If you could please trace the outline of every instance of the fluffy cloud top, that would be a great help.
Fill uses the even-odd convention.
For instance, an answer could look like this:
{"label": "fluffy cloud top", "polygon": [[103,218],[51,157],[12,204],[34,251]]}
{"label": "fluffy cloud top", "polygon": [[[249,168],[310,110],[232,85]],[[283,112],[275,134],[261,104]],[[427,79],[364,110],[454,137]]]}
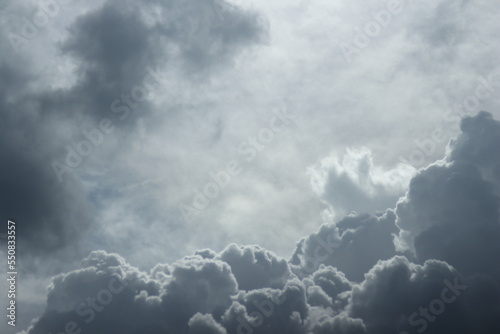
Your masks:
{"label": "fluffy cloud top", "polygon": [[334,154],[322,160],[319,166],[310,168],[311,183],[315,192],[323,198],[333,209],[339,217],[351,212],[366,213],[373,213],[384,210],[391,205],[403,194],[414,171],[413,167],[400,164],[396,169],[386,171],[374,165],[372,154],[369,149],[363,148],[358,150],[348,149],[341,159]]}

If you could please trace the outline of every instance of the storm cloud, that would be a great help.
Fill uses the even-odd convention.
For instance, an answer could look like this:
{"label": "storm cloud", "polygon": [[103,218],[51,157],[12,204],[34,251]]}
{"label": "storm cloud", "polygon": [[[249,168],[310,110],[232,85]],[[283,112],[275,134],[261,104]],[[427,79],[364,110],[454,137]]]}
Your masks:
{"label": "storm cloud", "polygon": [[[147,273],[129,265],[121,256],[100,251],[91,253],[83,262],[80,269],[55,277],[49,289],[46,311],[26,333],[35,334],[60,331],[68,326],[73,326],[96,333],[115,331],[130,333],[147,330],[152,333],[383,333],[391,332],[470,333],[478,330],[492,333],[499,330],[500,296],[497,266],[499,260],[498,199],[494,194],[494,184],[483,177],[480,171],[486,166],[478,160],[470,163],[459,161],[457,147],[464,156],[469,142],[478,143],[479,137],[496,138],[497,123],[487,112],[462,121],[463,133],[451,143],[445,158],[420,171],[412,178],[407,194],[400,199],[395,210],[388,209],[382,216],[350,215],[334,223],[322,226],[319,231],[301,240],[293,257],[288,261],[258,246],[239,246],[232,244],[220,252],[204,249],[170,264],[159,264]],[[400,246],[413,239],[412,248],[404,255]],[[479,124],[475,131],[468,131],[470,124]],[[486,148],[496,145],[490,141]]]}

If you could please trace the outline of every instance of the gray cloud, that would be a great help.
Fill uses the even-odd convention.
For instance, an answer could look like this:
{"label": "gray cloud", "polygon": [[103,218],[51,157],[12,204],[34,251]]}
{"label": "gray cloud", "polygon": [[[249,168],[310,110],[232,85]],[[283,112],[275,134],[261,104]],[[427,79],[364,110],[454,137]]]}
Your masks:
{"label": "gray cloud", "polygon": [[188,324],[189,326],[189,334],[225,334],[227,333],[225,329],[213,319],[213,317],[209,314],[202,315],[201,313],[197,313],[190,319]]}
{"label": "gray cloud", "polygon": [[[474,324],[470,324],[467,315],[468,311],[481,311],[474,308],[483,306],[471,302],[476,296],[469,295],[469,284],[451,267],[444,262],[429,260],[421,266],[410,263],[406,258],[396,257],[384,262],[380,262],[368,273],[364,282],[353,288],[351,297],[347,308],[349,316],[363,319],[368,333],[381,333],[406,331],[411,332],[441,333],[446,332],[471,333],[475,330]],[[481,321],[488,321],[488,327],[492,330],[498,325],[485,315]]]}
{"label": "gray cloud", "polygon": [[[142,85],[144,80],[155,87],[160,83],[152,75],[163,75],[163,69],[180,61],[185,72],[196,76],[196,80],[209,76],[213,69],[230,65],[232,57],[246,46],[261,42],[267,31],[264,18],[257,13],[236,8],[225,13],[224,22],[217,15],[210,1],[146,1],[139,3],[132,1],[122,2],[110,0],[76,18],[69,28],[66,39],[58,44],[60,54],[65,58],[72,58],[76,66],[73,75],[77,78],[72,86],[54,89],[44,86],[37,91],[26,87],[28,83],[39,83],[44,77],[34,74],[29,65],[22,66],[14,57],[8,57],[0,66],[0,71],[5,80],[0,83],[0,118],[2,127],[0,153],[6,160],[0,167],[0,185],[3,190],[0,208],[3,221],[8,218],[22,222],[19,232],[26,252],[35,257],[72,245],[71,253],[77,249],[78,240],[94,222],[97,209],[82,180],[68,172],[62,175],[63,183],[59,183],[51,165],[55,160],[64,164],[68,153],[66,145],[73,146],[83,138],[81,131],[98,125],[103,118],[111,119],[113,126],[127,130],[115,133],[120,139],[129,136],[138,117],[145,117],[151,110],[148,101],[129,102],[138,107],[136,117],[130,117],[130,122],[121,121],[117,116],[129,115],[135,109],[122,101],[122,94],[130,95],[133,88]],[[177,49],[181,52],[173,55],[171,49]],[[2,54],[9,54],[9,50],[2,50]],[[118,102],[115,108],[111,107],[114,101]]]}
{"label": "gray cloud", "polygon": [[58,183],[50,166],[50,156],[59,152],[55,146],[54,131],[58,130],[52,117],[41,112],[37,107],[42,102],[37,94],[28,93],[25,86],[27,82],[39,80],[38,76],[34,75],[7,59],[0,67],[0,72],[8,79],[0,84],[0,153],[3,158],[0,168],[0,187],[5,190],[1,194],[0,215],[3,222],[9,219],[20,223],[17,231],[21,237],[20,243],[24,250],[24,264],[27,271],[31,271],[36,255],[54,252],[71,244],[72,248],[65,256],[75,251],[79,235],[93,224],[93,207],[86,201],[82,185],[74,179],[63,185]]}
{"label": "gray cloud", "polygon": [[271,252],[257,246],[249,247],[239,247],[232,243],[215,258],[228,263],[231,267],[231,269],[236,278],[240,290],[253,290],[263,288],[282,288],[284,285],[284,278],[290,276],[291,272],[285,259],[279,258]]}
{"label": "gray cloud", "polygon": [[450,152],[448,158],[449,161],[469,163],[475,165],[481,170],[483,178],[491,182],[495,185],[495,194],[499,196],[500,170],[500,157],[496,154],[500,149],[500,122],[493,119],[491,114],[486,112],[481,112],[475,117],[464,118],[461,124],[462,135],[455,139],[450,144]]}
{"label": "gray cloud", "polygon": [[[491,114],[481,113],[476,116],[464,119],[461,126],[464,132],[450,145],[449,152],[445,160],[432,165],[421,171],[412,179],[408,193],[397,205],[397,224],[400,229],[399,237],[400,245],[413,250],[421,261],[434,258],[444,260],[466,274],[485,273],[500,277],[496,263],[500,248],[500,228],[499,219],[500,199],[495,193],[496,182],[492,173],[496,166],[496,159],[484,153],[493,153],[499,142],[499,130],[498,122],[492,119]],[[471,262],[471,258],[477,259]]]}
{"label": "gray cloud", "polygon": [[[150,98],[142,100],[142,93],[167,95],[176,93],[162,91],[160,84],[169,68],[180,69],[185,83],[203,81],[232,66],[233,58],[246,48],[264,42],[268,29],[264,17],[257,12],[238,7],[224,13],[224,22],[219,18],[211,2],[203,1],[111,1],[61,5],[57,15],[16,53],[2,33],[0,72],[0,153],[2,160],[0,167],[0,218],[4,222],[10,219],[18,223],[18,267],[26,279],[32,279],[32,274],[42,279],[74,268],[74,262],[96,247],[94,243],[107,244],[101,232],[110,228],[99,219],[104,199],[115,200],[120,193],[101,183],[101,187],[93,187],[96,177],[94,166],[110,168],[114,171],[120,168],[119,154],[130,147],[122,144],[136,135],[139,119],[151,117],[154,112],[170,115],[179,111],[170,105],[154,110]],[[103,119],[110,119],[115,132],[100,139],[104,143],[94,146],[92,156],[84,157],[78,167],[58,176],[52,166],[55,161],[66,167],[70,150],[78,150],[77,144],[86,139],[82,131],[97,128]],[[7,6],[0,16],[1,31],[22,33],[22,17],[30,19],[39,8],[35,3],[24,2]],[[21,291],[24,310],[38,307],[41,287],[27,287]],[[29,323],[27,314],[22,311],[18,318],[18,325]],[[140,95],[142,101],[123,100]],[[122,243],[117,247],[110,241],[110,249],[121,248]],[[110,159],[103,164],[100,158],[104,155]],[[179,78],[169,77],[172,83],[180,82]],[[0,233],[6,232],[2,223]]]}
{"label": "gray cloud", "polygon": [[314,271],[322,264],[334,266],[346,274],[349,279],[356,281],[361,281],[367,271],[381,259],[388,259],[395,255],[396,251],[392,242],[393,236],[398,230],[395,224],[396,215],[390,210],[378,217],[367,215],[350,215],[333,224],[324,224],[318,232],[312,234],[303,240],[295,252],[292,263],[302,267],[302,272],[309,272]]}
{"label": "gray cloud", "polygon": [[[78,112],[87,115],[94,115],[98,120],[109,114],[111,103],[117,99],[121,102],[114,105],[113,112],[120,110],[120,118],[127,112],[133,112],[140,118],[147,116],[151,111],[147,101],[141,102],[128,102],[122,94],[130,95],[131,89],[138,85],[146,86],[142,79],[153,71],[164,77],[167,66],[181,66],[187,76],[197,80],[202,80],[216,68],[220,68],[231,63],[231,58],[243,48],[262,41],[267,32],[264,19],[257,12],[247,12],[235,9],[226,13],[224,21],[220,20],[214,9],[214,0],[207,1],[193,0],[188,1],[174,0],[165,1],[147,0],[142,2],[109,0],[101,7],[79,17],[69,30],[69,37],[61,46],[62,53],[75,59],[78,65],[77,75],[80,81],[66,93],[69,104],[61,107],[61,112]],[[149,85],[156,85],[154,78],[149,78]]]}

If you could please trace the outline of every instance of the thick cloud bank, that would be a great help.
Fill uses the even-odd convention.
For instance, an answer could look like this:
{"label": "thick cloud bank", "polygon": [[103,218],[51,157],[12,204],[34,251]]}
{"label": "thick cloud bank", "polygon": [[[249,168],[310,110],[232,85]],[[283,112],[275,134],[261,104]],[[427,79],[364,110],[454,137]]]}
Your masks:
{"label": "thick cloud bank", "polygon": [[499,333],[500,326],[500,297],[499,252],[500,238],[498,185],[500,126],[488,113],[482,112],[476,116],[464,119],[459,137],[451,142],[445,158],[418,172],[411,181],[407,193],[398,202],[395,208],[377,216],[351,215],[333,224],[323,225],[318,231],[300,241],[291,260],[287,261],[260,247],[230,245],[219,253],[209,250],[201,250],[172,264],[159,264],[148,272],[143,272],[126,263],[119,255],[100,251],[92,252],[82,263],[80,269],[55,277],[49,289],[46,311],[26,332],[30,334],[62,333],[238,333],[381,333]]}

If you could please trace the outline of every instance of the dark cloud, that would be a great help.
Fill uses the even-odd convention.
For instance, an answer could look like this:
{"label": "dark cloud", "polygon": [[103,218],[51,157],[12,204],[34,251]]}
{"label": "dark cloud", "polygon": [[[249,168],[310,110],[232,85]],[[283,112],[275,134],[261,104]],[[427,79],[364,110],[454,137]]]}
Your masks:
{"label": "dark cloud", "polygon": [[285,279],[291,274],[287,261],[285,259],[276,257],[273,253],[259,247],[260,246],[244,247],[239,247],[235,244],[231,244],[216,258],[229,264],[233,273],[235,276],[240,290],[252,290],[262,288],[283,288]]}
{"label": "dark cloud", "polygon": [[[64,164],[68,145],[75,149],[75,144],[83,139],[82,130],[97,126],[103,118],[111,119],[114,127],[133,130],[136,118],[128,122],[120,121],[136,110],[139,117],[146,117],[151,110],[148,101],[123,102],[123,94],[131,96],[135,87],[157,86],[166,66],[180,63],[185,72],[199,78],[209,76],[213,68],[221,68],[231,63],[232,57],[245,47],[260,42],[267,32],[265,22],[258,13],[235,8],[225,12],[223,21],[214,9],[213,1],[181,0],[161,1],[151,0],[126,2],[110,0],[76,18],[67,31],[67,38],[57,45],[63,59],[72,58],[76,67],[73,73],[64,73],[77,79],[72,85],[54,89],[44,84],[45,78],[31,68],[33,61],[23,56],[24,65],[15,57],[6,57],[0,64],[0,74],[3,79],[0,85],[0,154],[3,158],[0,167],[0,186],[3,190],[0,205],[1,220],[11,219],[19,222],[20,246],[24,248],[25,263],[30,269],[38,257],[63,249],[58,258],[78,257],[78,240],[95,222],[96,208],[80,179],[69,172],[62,174],[62,183],[51,166],[54,161]],[[119,136],[129,136],[128,132],[115,132]],[[2,50],[2,54],[10,55],[10,50]]]}
{"label": "dark cloud", "polygon": [[[2,191],[0,201],[0,213],[2,221],[10,219],[17,223],[20,244],[26,256],[23,263],[28,271],[33,264],[31,256],[59,250],[63,247],[77,243],[78,236],[92,224],[93,207],[87,203],[81,184],[70,179],[64,184],[59,183],[51,167],[51,155],[58,153],[52,140],[46,140],[54,136],[52,120],[37,109],[38,103],[35,97],[24,91],[26,82],[37,80],[36,76],[28,75],[22,68],[10,67],[10,63],[0,65],[0,71],[9,81],[0,83],[0,154],[3,158],[0,167],[0,187]],[[65,257],[70,254],[66,253],[59,256]]]}
{"label": "dark cloud", "polygon": [[[243,11],[237,8],[224,12],[224,20],[221,19],[215,9],[216,0],[205,1],[197,0],[171,0],[167,1],[147,0],[141,2],[109,0],[100,8],[78,18],[69,30],[69,37],[61,46],[62,53],[75,59],[78,65],[77,74],[80,81],[66,93],[67,104],[59,109],[64,113],[68,111],[68,106],[72,106],[71,111],[94,116],[99,120],[113,112],[124,118],[134,111],[136,117],[146,117],[151,111],[147,100],[134,101],[133,88],[140,87],[148,94],[159,84],[158,80],[177,80],[166,76],[167,68],[181,66],[187,76],[201,80],[210,74],[212,70],[230,64],[231,58],[245,47],[262,42],[267,30],[264,19],[256,12]],[[131,122],[117,122],[123,127]],[[140,96],[141,92],[137,89],[136,96]],[[111,107],[114,100],[118,102]]]}
{"label": "dark cloud", "polygon": [[500,142],[498,122],[492,119],[491,114],[481,113],[476,116],[464,119],[461,126],[463,133],[451,143],[447,158],[421,171],[411,181],[408,193],[397,205],[397,223],[400,229],[400,239],[404,246],[414,250],[419,260],[434,259],[444,260],[465,274],[488,274],[500,278],[500,272],[497,264],[500,251],[500,225],[499,221],[500,199],[495,193],[495,180],[492,173],[497,165],[495,150]]}
{"label": "dark cloud", "polygon": [[[411,332],[441,333],[445,332],[462,333],[472,333],[476,331],[476,326],[480,326],[488,332],[494,332],[498,327],[498,321],[493,319],[490,314],[483,314],[485,307],[481,303],[481,286],[475,282],[466,280],[454,269],[444,262],[434,260],[430,260],[421,265],[412,264],[405,257],[396,257],[384,262],[380,262],[368,273],[364,282],[353,288],[351,297],[347,308],[349,316],[363,319],[368,333]],[[492,298],[498,306],[498,287],[491,286]],[[471,319],[479,320],[479,324],[471,323]],[[493,312],[498,314],[498,309]]]}
{"label": "dark cloud", "polygon": [[303,273],[313,272],[322,264],[330,265],[344,272],[349,280],[361,281],[367,271],[381,259],[388,259],[397,254],[392,241],[398,230],[395,224],[395,213],[390,210],[378,217],[367,215],[350,215],[336,223],[323,225],[318,232],[312,234],[303,240],[295,252],[292,263],[301,266]]}
{"label": "dark cloud", "polygon": [[[196,313],[222,315],[223,311],[231,305],[231,296],[237,292],[237,284],[228,265],[219,261],[207,260],[197,256],[182,260],[172,265],[171,270],[166,267],[158,266],[149,274],[144,273],[129,265],[119,256],[102,252],[94,252],[82,262],[82,269],[55,277],[49,291],[46,311],[37,323],[30,329],[28,333],[40,333],[55,332],[64,329],[68,321],[75,321],[81,329],[97,333],[111,329],[130,333],[143,330],[159,333],[164,331],[187,332],[190,320]],[[199,328],[199,323],[208,320],[204,317],[190,321],[192,325]],[[144,320],[137,321],[138,317]]]}
{"label": "dark cloud", "polygon": [[448,158],[449,161],[462,162],[472,164],[478,166],[482,172],[482,176],[487,180],[492,182],[495,186],[496,195],[499,195],[500,175],[500,156],[497,154],[500,150],[500,122],[493,119],[490,113],[482,111],[475,117],[468,117],[464,119],[461,124],[462,135],[451,141],[450,146],[451,151]]}
{"label": "dark cloud", "polygon": [[[381,333],[418,330],[424,328],[430,333],[440,333],[451,330],[458,333],[470,333],[479,327],[487,332],[497,329],[498,306],[500,301],[500,290],[497,283],[484,277],[466,279],[444,261],[429,260],[422,265],[413,264],[402,256],[378,263],[370,270],[362,283],[353,285],[335,268],[322,266],[310,279],[302,281],[290,277],[282,289],[261,288],[250,291],[239,290],[228,265],[220,261],[203,259],[198,256],[187,257],[169,266],[159,265],[148,274],[140,271],[129,265],[118,255],[94,252],[82,262],[82,268],[55,278],[49,290],[46,311],[27,333],[46,333],[70,326],[97,333],[115,330],[125,333],[147,330],[152,333],[326,333]],[[333,306],[332,302],[342,300],[344,304]]]}
{"label": "dark cloud", "polygon": [[317,306],[330,307],[335,310],[341,310],[344,308],[346,300],[345,296],[345,292],[351,290],[352,284],[345,276],[345,275],[334,267],[321,265],[320,268],[311,275],[309,283],[308,279],[304,280],[305,284],[308,285],[308,300],[310,305]]}
{"label": "dark cloud", "polygon": [[328,318],[324,318],[313,325],[312,333],[317,334],[327,334],[331,333],[350,334],[362,334],[366,333],[366,329],[364,325],[362,320],[350,318],[345,315],[340,315]]}
{"label": "dark cloud", "polygon": [[197,313],[190,319],[188,324],[189,328],[189,334],[227,334],[226,330],[220,324],[216,322],[210,314],[201,315],[201,313]]}
{"label": "dark cloud", "polygon": [[306,319],[308,312],[308,307],[304,285],[297,281],[290,281],[281,291],[277,290],[263,289],[240,293],[237,297],[237,300],[226,313],[222,320],[228,331],[232,333],[244,333],[250,330],[256,333],[303,333],[304,329],[302,323]]}

